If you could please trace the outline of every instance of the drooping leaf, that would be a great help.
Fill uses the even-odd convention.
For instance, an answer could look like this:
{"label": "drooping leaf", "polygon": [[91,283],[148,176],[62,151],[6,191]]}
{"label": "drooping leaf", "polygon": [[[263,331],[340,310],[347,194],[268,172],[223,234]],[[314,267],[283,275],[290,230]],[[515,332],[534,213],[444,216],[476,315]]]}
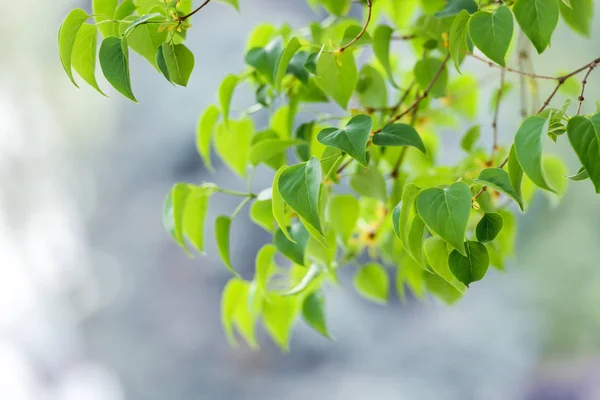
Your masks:
{"label": "drooping leaf", "polygon": [[514,147],[516,156],[523,171],[531,180],[537,186],[545,190],[555,192],[547,183],[543,170],[542,163],[542,138],[547,129],[550,118],[546,119],[539,116],[531,116],[524,121],[516,133]]}
{"label": "drooping leaf", "polygon": [[302,307],[302,315],[305,322],[318,333],[329,339],[331,339],[327,326],[325,312],[325,301],[323,293],[319,290],[314,292],[305,298]]}
{"label": "drooping leaf", "polygon": [[[157,23],[148,23],[139,25],[127,35],[127,42],[129,47],[146,59],[152,65],[167,77],[168,73],[161,46],[167,39],[168,31],[159,31]],[[129,23],[122,23],[120,26],[120,34],[123,35],[130,25]],[[136,16],[130,16],[124,20],[135,20]],[[163,68],[159,68],[158,62],[160,57]],[[154,19],[157,20],[161,17],[155,16]]]}
{"label": "drooping leaf", "polygon": [[276,172],[273,183],[272,190],[272,211],[274,218],[278,225],[285,235],[290,241],[294,242],[294,240],[289,232],[288,228],[289,222],[286,216],[285,209],[285,202],[279,190],[279,181],[282,174],[286,169],[288,167],[283,166]]}
{"label": "drooping leaf", "polygon": [[204,112],[199,120],[197,128],[196,143],[197,151],[203,160],[206,167],[209,171],[214,171],[211,159],[211,143],[216,125],[220,117],[220,112],[217,106],[211,105]]}
{"label": "drooping leaf", "polygon": [[289,229],[289,233],[293,240],[294,241],[289,240],[281,229],[277,229],[273,237],[274,244],[278,251],[295,263],[300,265],[304,265],[304,257],[307,244],[310,235],[302,223],[293,223]]}
{"label": "drooping leaf", "polygon": [[231,262],[230,251],[230,233],[232,220],[230,217],[222,215],[222,216],[217,217],[215,224],[215,236],[219,253],[222,259],[226,266],[234,275],[238,275],[237,271],[236,271]]}
{"label": "drooping leaf", "polygon": [[354,276],[354,280],[353,280],[355,288],[359,294],[367,299],[376,303],[383,304],[387,303],[389,295],[389,278],[387,272],[381,265],[374,263],[370,263],[359,269]]}
{"label": "drooping leaf", "polygon": [[453,247],[458,250],[461,254],[465,254],[464,240],[472,203],[471,198],[471,192],[468,185],[462,182],[457,182],[444,189],[440,188],[431,188],[422,190],[416,199],[416,207],[418,212],[430,231],[440,236]]}
{"label": "drooping leaf", "polygon": [[267,244],[258,251],[255,262],[255,279],[259,291],[265,296],[268,292],[268,282],[271,276],[275,273],[276,267],[274,263],[274,259],[276,252],[276,247],[270,244]]}
{"label": "drooping leaf", "polygon": [[[108,20],[114,18],[119,0],[92,0],[92,11],[95,16],[96,23]],[[103,23],[98,25],[98,27],[103,36],[106,38],[113,34],[113,27],[111,23]]]}
{"label": "drooping leaf", "polygon": [[384,177],[379,169],[372,166],[368,168],[362,168],[350,178],[350,187],[359,195],[379,200],[385,203],[387,200],[387,185]]}
{"label": "drooping leaf", "polygon": [[569,0],[571,4],[571,8],[563,2],[560,3],[560,12],[565,22],[575,31],[585,36],[589,36],[590,34],[592,23],[592,18],[594,14],[594,0]]}
{"label": "drooping leaf", "polygon": [[189,191],[185,205],[182,224],[183,231],[188,239],[200,253],[204,252],[205,239],[204,238],[204,226],[208,211],[209,199],[216,190],[216,186],[212,184],[204,184],[200,186],[188,185]]}
{"label": "drooping leaf", "polygon": [[250,211],[250,217],[253,222],[263,228],[268,232],[272,233],[274,230],[276,221],[275,221],[272,210],[272,199],[265,200],[256,200],[252,205]]}
{"label": "drooping leaf", "polygon": [[421,138],[415,129],[411,125],[399,123],[385,125],[381,132],[373,136],[373,144],[380,146],[410,146],[419,149],[422,153],[426,154],[426,148]]}
{"label": "drooping leaf", "polygon": [[581,167],[577,173],[575,175],[567,176],[567,178],[573,181],[581,181],[589,179],[589,174],[585,168],[583,167]]}
{"label": "drooping leaf", "polygon": [[323,235],[319,213],[319,201],[322,175],[321,164],[317,158],[313,157],[307,162],[295,165],[284,169],[279,178],[278,185],[279,192],[285,203],[318,232]]}
{"label": "drooping leaf", "polygon": [[478,223],[476,229],[476,234],[477,240],[481,243],[487,243],[493,241],[498,235],[503,228],[504,220],[501,214],[497,213],[485,213],[481,220]]}
{"label": "drooping leaf", "polygon": [[489,254],[487,248],[481,243],[470,241],[466,241],[465,246],[466,254],[464,255],[455,250],[450,253],[449,260],[449,268],[457,279],[468,287],[473,282],[481,280],[485,275],[489,266]]}
{"label": "drooping leaf", "polygon": [[60,58],[65,71],[74,85],[78,87],[73,76],[72,69],[72,59],[74,48],[79,31],[88,17],[88,15],[83,9],[74,9],[68,14],[60,28],[58,36],[58,42]]}
{"label": "drooping leaf", "polygon": [[99,52],[99,58],[101,67],[104,75],[110,84],[118,91],[126,97],[135,102],[137,101],[132,91],[130,77],[128,47],[126,40],[112,36],[108,36],[102,43]]}
{"label": "drooping leaf", "polygon": [[449,37],[449,50],[456,68],[460,73],[460,65],[468,49],[468,26],[470,18],[469,12],[466,10],[462,10],[455,18],[450,30]]}
{"label": "drooping leaf", "polygon": [[235,75],[231,74],[226,77],[221,84],[219,91],[219,96],[222,114],[226,123],[229,121],[229,115],[232,97],[233,97],[233,93],[239,81],[239,77]]}
{"label": "drooping leaf", "polygon": [[263,314],[263,323],[269,335],[282,351],[289,351],[289,343],[293,326],[299,315],[302,305],[300,296],[272,296],[269,300],[264,303]]}
{"label": "drooping leaf", "polygon": [[358,72],[354,56],[351,51],[346,51],[339,55],[331,53],[322,53],[318,59],[317,64],[317,82],[321,89],[335,101],[341,108],[346,109],[349,101],[356,87],[358,80]]}
{"label": "drooping leaf", "polygon": [[467,152],[471,152],[475,143],[479,140],[481,133],[480,134],[481,129],[479,125],[475,125],[466,132],[461,141],[461,148]]}
{"label": "drooping leaf", "polygon": [[514,143],[510,150],[508,163],[507,165],[510,183],[517,197],[517,198],[523,199],[522,192],[523,171],[517,158]]}
{"label": "drooping leaf", "polygon": [[521,28],[534,45],[540,55],[550,44],[551,37],[558,23],[559,15],[559,5],[558,0],[520,0],[515,2],[513,9],[514,15]]}
{"label": "drooping leaf", "polygon": [[425,240],[424,245],[424,250],[427,261],[433,271],[438,275],[457,289],[460,293],[464,293],[466,289],[465,285],[459,281],[452,273],[450,270],[448,262],[450,251],[446,242],[441,237],[433,236]]}
{"label": "drooping leaf", "polygon": [[255,335],[255,330],[256,318],[250,311],[248,305],[248,301],[250,293],[250,286],[248,282],[236,277],[229,280],[222,293],[221,308],[221,318],[226,337],[230,345],[236,346],[237,342],[235,338],[234,325],[240,334],[246,341],[251,349],[258,349],[258,345]]}
{"label": "drooping leaf", "polygon": [[228,125],[224,123],[220,123],[217,127],[214,139],[215,148],[217,153],[226,165],[234,172],[241,177],[245,177],[247,173],[247,166],[249,162],[250,144],[251,139],[254,132],[254,125],[252,119],[248,118],[235,121],[231,120]]}
{"label": "drooping leaf", "polygon": [[366,167],[368,163],[366,149],[373,123],[372,118],[364,114],[359,114],[349,121],[344,129],[330,128],[321,131],[317,137],[320,143],[329,146],[337,148],[345,152],[361,164]]}
{"label": "drooping leaf", "polygon": [[83,24],[77,34],[72,54],[72,67],[86,82],[101,94],[105,95],[99,87],[96,78],[97,42],[97,29],[95,26],[88,24]]}
{"label": "drooping leaf", "polygon": [[395,87],[397,87],[394,78],[390,58],[390,45],[394,30],[390,27],[386,25],[378,25],[373,35],[373,50],[375,55],[385,70],[391,84]]}
{"label": "drooping leaf", "polygon": [[600,134],[597,129],[600,128],[600,114],[595,114],[592,120],[585,117],[577,116],[570,119],[567,128],[567,135],[571,144],[584,168],[595,187],[596,193],[600,193]]}
{"label": "drooping leaf", "polygon": [[512,185],[509,174],[501,168],[486,168],[480,172],[479,176],[476,180],[476,182],[481,183],[505,194],[517,202],[522,211],[524,209],[522,197]]}
{"label": "drooping leaf", "polygon": [[347,243],[356,229],[356,225],[358,221],[360,210],[359,202],[353,195],[338,195],[331,198],[328,205],[328,222],[340,237],[343,243]]}
{"label": "drooping leaf", "polygon": [[502,66],[505,66],[505,57],[511,42],[513,31],[513,15],[507,6],[500,6],[492,13],[484,11],[479,11],[472,15],[469,22],[469,36],[474,45],[492,60]]}
{"label": "drooping leaf", "polygon": [[282,81],[288,70],[289,65],[292,58],[301,47],[300,41],[295,37],[288,42],[283,52],[280,60],[277,66],[276,76],[275,81],[275,86],[278,91],[282,90],[281,89],[281,85]]}

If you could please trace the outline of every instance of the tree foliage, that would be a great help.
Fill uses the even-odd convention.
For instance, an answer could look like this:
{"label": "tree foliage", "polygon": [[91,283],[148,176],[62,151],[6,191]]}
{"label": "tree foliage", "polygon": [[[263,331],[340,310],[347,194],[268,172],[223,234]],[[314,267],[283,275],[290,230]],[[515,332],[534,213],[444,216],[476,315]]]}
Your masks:
{"label": "tree foliage", "polygon": [[[566,169],[558,158],[544,154],[544,139],[568,140],[583,167],[568,179],[588,182],[600,194],[600,113],[582,114],[587,79],[600,61],[600,57],[571,72],[546,77],[526,68],[532,52],[546,52],[561,18],[574,31],[586,37],[591,31],[593,0],[307,0],[321,18],[304,28],[261,24],[249,35],[244,70],[227,76],[221,84],[216,102],[199,117],[196,146],[207,168],[212,171],[211,148],[231,171],[247,182],[247,192],[234,191],[212,183],[177,183],[166,198],[163,216],[166,229],[186,252],[204,251],[207,210],[213,195],[240,196],[240,206],[230,215],[219,216],[214,223],[214,235],[222,262],[234,275],[223,290],[222,321],[229,342],[236,344],[236,331],[253,349],[258,346],[254,328],[260,320],[277,345],[287,350],[293,325],[298,318],[329,339],[323,285],[338,285],[338,270],[355,264],[354,287],[359,294],[376,303],[388,302],[393,279],[397,295],[404,300],[407,288],[419,299],[430,293],[450,305],[462,297],[470,285],[484,278],[490,266],[503,270],[505,261],[513,253],[516,230],[515,213],[527,209],[537,188],[553,197],[564,193]],[[191,0],[92,0],[93,15],[77,8],[67,16],[59,31],[59,54],[68,77],[77,85],[73,71],[102,94],[96,78],[97,60],[109,85],[134,102],[129,63],[131,49],[143,57],[170,83],[186,87],[195,66],[195,56],[185,44],[194,14],[209,10],[210,0],[193,5]],[[258,253],[254,278],[248,281],[239,276],[231,257],[230,235],[237,217],[247,205],[252,222],[274,236]],[[513,74],[521,79],[522,122],[510,146],[501,145],[499,111],[511,86],[505,75]],[[461,68],[467,57],[487,64],[497,73],[498,83],[490,101],[489,127],[471,123],[480,112],[479,79]],[[466,125],[471,122],[460,143],[462,158],[453,165],[440,164],[440,132]],[[252,172],[261,165],[274,171],[273,187],[253,189]],[[237,89],[254,91],[256,102],[240,113],[230,107]],[[555,88],[532,110],[528,96],[541,80],[553,82]],[[273,115],[268,126],[256,126],[253,113],[267,110]],[[560,107],[552,106],[560,91],[571,97]],[[334,104],[335,114],[320,113],[318,104]],[[238,0],[213,0],[239,9]],[[490,149],[480,136],[490,133]],[[508,67],[516,60],[519,68]]]}

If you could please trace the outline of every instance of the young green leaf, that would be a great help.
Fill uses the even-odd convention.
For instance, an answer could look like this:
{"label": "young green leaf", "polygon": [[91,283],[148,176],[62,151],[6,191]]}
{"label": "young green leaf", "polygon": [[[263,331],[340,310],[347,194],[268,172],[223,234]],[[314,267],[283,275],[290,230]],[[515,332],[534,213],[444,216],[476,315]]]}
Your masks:
{"label": "young green leaf", "polygon": [[110,84],[118,91],[126,97],[135,102],[137,101],[132,91],[130,77],[128,50],[126,39],[120,39],[113,36],[108,36],[102,43],[99,52],[99,58],[101,67],[104,75]]}
{"label": "young green leaf", "polygon": [[353,280],[355,288],[360,295],[376,303],[383,304],[387,303],[389,295],[389,278],[387,272],[381,265],[375,263],[371,263],[360,268],[354,276]]}
{"label": "young green leaf", "polygon": [[500,168],[486,168],[480,172],[479,177],[474,181],[481,183],[507,195],[518,203],[521,210],[524,210],[523,200],[520,194],[512,185],[510,180],[509,173]]}
{"label": "young green leaf", "polygon": [[343,243],[346,244],[352,236],[356,228],[360,211],[360,207],[358,199],[351,195],[338,195],[331,198],[328,205],[328,220],[330,225],[340,237]]}
{"label": "young green leaf", "polygon": [[251,349],[258,350],[258,345],[255,335],[255,330],[256,318],[250,311],[248,305],[248,301],[250,293],[250,284],[239,278],[231,278],[228,282],[223,290],[221,304],[221,318],[224,331],[229,344],[232,346],[237,346],[237,342],[235,338],[234,325],[236,326],[239,333],[246,341]]}
{"label": "young green leaf", "polygon": [[409,223],[414,201],[421,189],[412,183],[405,186],[402,195],[401,203],[394,209],[393,216],[393,223],[395,232],[397,236],[402,242],[404,247],[407,252],[409,251],[408,243]]}
{"label": "young green leaf", "polygon": [[279,346],[282,351],[289,351],[289,342],[291,335],[292,328],[300,313],[302,304],[300,303],[302,299],[300,296],[272,296],[264,303],[263,316],[263,323],[268,333],[275,343]]}
{"label": "young green leaf", "polygon": [[175,239],[177,243],[187,251],[187,246],[185,242],[183,230],[183,221],[186,203],[189,195],[189,189],[188,185],[181,183],[177,183],[172,189],[165,200],[163,208],[163,223],[165,228],[171,235]]}
{"label": "young green leaf", "polygon": [[460,65],[466,54],[468,49],[468,26],[470,18],[469,12],[466,10],[462,10],[455,18],[450,30],[449,37],[449,50],[453,61],[457,71],[460,72]]}
{"label": "young green leaf", "polygon": [[429,229],[433,233],[437,234],[462,254],[467,254],[464,245],[464,239],[472,204],[472,199],[471,192],[468,185],[463,182],[457,182],[444,189],[440,188],[431,188],[422,190],[416,199],[416,207],[419,214]]}
{"label": "young green leaf", "polygon": [[[507,166],[508,168],[509,180],[512,187],[516,195],[516,198],[522,199],[522,191],[523,171],[516,156],[515,147],[513,143],[510,150],[509,157]],[[525,208],[521,207],[522,211]]]}
{"label": "young green leaf", "polygon": [[485,275],[489,266],[489,254],[486,247],[480,243],[471,241],[467,241],[465,244],[466,254],[464,255],[455,250],[450,253],[449,260],[449,265],[450,269],[456,278],[468,287],[473,282],[481,280]]}
{"label": "young green leaf", "polygon": [[373,144],[380,146],[410,146],[419,149],[422,153],[426,154],[426,148],[421,138],[415,129],[411,125],[400,123],[390,124],[384,126],[381,132],[373,136]]}
{"label": "young green leaf", "polygon": [[420,216],[416,215],[413,219],[408,236],[408,247],[410,256],[415,260],[420,267],[426,270],[430,270],[425,263],[423,247],[424,237],[426,231],[424,222]]}
{"label": "young green leaf", "polygon": [[272,234],[275,227],[275,220],[273,215],[272,206],[272,202],[271,198],[266,200],[256,200],[252,205],[250,209],[250,217],[252,222],[260,226],[268,232]]}
{"label": "young green leaf", "polygon": [[506,54],[510,45],[513,33],[513,16],[508,7],[504,6],[499,6],[492,14],[485,11],[479,11],[472,15],[469,22],[469,36],[474,45],[493,61],[504,67]]}
{"label": "young green leaf", "polygon": [[206,167],[210,171],[214,171],[211,159],[211,144],[216,125],[220,117],[220,112],[217,106],[211,105],[204,112],[199,120],[197,128],[196,143],[197,150],[202,159]]}
{"label": "young green leaf", "polygon": [[487,243],[493,241],[498,235],[503,227],[504,220],[501,214],[497,213],[485,213],[481,220],[478,223],[476,227],[476,234],[477,240],[481,243]]}
{"label": "young green leaf", "polygon": [[481,134],[480,133],[481,129],[479,125],[475,125],[466,132],[461,141],[461,147],[464,151],[468,152],[472,151],[475,144],[479,139]]}
{"label": "young green leaf", "polygon": [[394,30],[390,27],[386,25],[378,25],[373,34],[373,50],[376,57],[383,67],[392,86],[397,87],[394,78],[390,58],[390,45]]}
{"label": "young green leaf", "polygon": [[219,1],[222,3],[227,4],[231,6],[237,10],[239,13],[240,9],[239,4],[239,0],[216,0]]}
{"label": "young green leaf", "polygon": [[277,267],[274,260],[277,249],[272,244],[267,244],[258,251],[255,262],[255,279],[261,294],[266,295],[268,292],[268,282],[270,278],[276,271]]}
{"label": "young green leaf", "polygon": [[581,167],[577,173],[577,174],[569,176],[567,176],[567,178],[573,181],[581,181],[589,179],[589,174],[585,168],[583,167]]}
{"label": "young green leaf", "polygon": [[380,71],[371,65],[365,64],[360,70],[358,83],[356,89],[356,94],[361,104],[366,108],[370,108],[377,109],[386,107],[388,100],[387,85]]}
{"label": "young green leaf", "polygon": [[184,44],[179,44],[163,43],[159,50],[160,55],[158,59],[162,58],[160,64],[164,63],[167,73],[161,68],[162,72],[169,81],[180,86],[187,86],[190,77],[193,70],[195,61],[193,53]]}
{"label": "young green leaf", "polygon": [[301,47],[300,41],[295,37],[288,42],[277,66],[276,76],[275,81],[275,86],[278,91],[282,90],[281,89],[281,85],[282,81],[288,70],[289,65],[292,58]]}
{"label": "young green leaf", "polygon": [[254,124],[251,118],[246,118],[236,121],[231,120],[228,125],[224,123],[220,123],[217,127],[216,133],[214,137],[214,143],[216,151],[226,165],[234,172],[241,177],[245,177],[247,173],[247,167],[249,162],[250,144],[251,139],[254,132]]}
{"label": "young green leaf", "polygon": [[515,2],[513,9],[514,16],[523,31],[531,41],[540,55],[550,44],[551,37],[558,23],[559,15],[559,5],[558,0],[520,0]]}
{"label": "young green leaf", "polygon": [[58,42],[60,58],[65,71],[74,85],[78,88],[78,86],[74,79],[72,71],[72,57],[77,36],[80,29],[88,18],[88,14],[82,9],[73,9],[68,15],[59,29]]}
{"label": "young green leaf", "polygon": [[274,218],[278,225],[285,235],[290,241],[295,242],[288,230],[289,222],[285,212],[285,202],[279,190],[279,181],[282,174],[288,167],[284,166],[279,169],[276,173],[274,179],[272,189],[272,211]]}
{"label": "young green leaf", "polygon": [[[414,70],[415,79],[418,84],[420,89],[425,90],[429,87],[431,83],[435,78],[442,66],[443,62],[440,58],[425,57],[417,62],[415,65]],[[435,98],[443,97],[446,93],[448,82],[448,70],[444,66],[442,70],[430,91],[430,95]]]}
{"label": "young green leaf", "polygon": [[304,265],[304,257],[307,244],[310,236],[309,233],[302,223],[293,223],[289,230],[289,233],[293,241],[287,238],[285,234],[281,229],[277,229],[273,237],[274,244],[278,251],[296,264]]}
{"label": "young green leaf", "polygon": [[217,217],[215,224],[215,236],[219,253],[222,259],[226,266],[234,275],[238,275],[237,271],[236,271],[231,262],[230,253],[230,233],[232,220],[229,216],[221,216]]}
{"label": "young green leaf", "polygon": [[355,60],[352,51],[346,51],[339,55],[332,53],[324,53],[319,56],[317,63],[317,82],[321,89],[335,101],[341,108],[346,109],[349,101],[355,90],[358,80],[358,72]]}
{"label": "young green leaf", "polygon": [[291,147],[300,145],[305,143],[304,141],[296,140],[277,139],[270,139],[262,140],[252,145],[249,156],[250,163],[255,166],[263,162],[270,160],[279,155],[284,155],[286,150]]}
{"label": "young green leaf", "polygon": [[97,90],[100,94],[105,95],[99,87],[96,78],[97,42],[97,29],[95,26],[88,24],[83,24],[77,34],[72,54],[72,67],[90,86]]}
{"label": "young green leaf", "polygon": [[600,193],[600,134],[595,127],[600,128],[600,114],[596,114],[592,118],[596,120],[596,124],[586,117],[576,116],[570,119],[567,128],[567,135],[572,146],[595,187],[596,193]]}
{"label": "young green leaf", "polygon": [[224,118],[227,124],[229,120],[229,115],[232,97],[233,97],[233,93],[239,81],[239,77],[235,75],[229,75],[223,80],[219,89],[219,96],[221,108]]}
{"label": "young green leaf", "polygon": [[303,320],[312,328],[317,332],[327,338],[332,339],[328,331],[327,326],[325,312],[325,301],[324,296],[321,290],[318,290],[306,297],[303,302],[302,311]]}
{"label": "young green leaf", "polygon": [[459,281],[452,273],[450,270],[448,262],[450,251],[446,242],[441,238],[437,236],[432,236],[424,241],[424,250],[428,264],[434,272],[457,289],[460,293],[464,293],[466,289],[465,285]]}
{"label": "young green leaf", "polygon": [[592,18],[594,14],[594,0],[570,0],[570,7],[563,2],[560,3],[560,12],[565,22],[575,31],[585,36],[589,36],[592,24]]}
{"label": "young green leaf", "polygon": [[308,162],[295,165],[284,169],[279,178],[278,185],[279,192],[285,203],[318,232],[323,235],[319,213],[319,200],[321,185],[322,174],[321,165],[317,158],[312,157]]}
{"label": "young green leaf", "polygon": [[349,121],[344,129],[330,128],[325,129],[320,132],[317,137],[318,141],[324,145],[337,148],[348,154],[362,165],[366,167],[368,164],[366,148],[370,138],[370,134],[373,124],[371,117],[360,113]]}
{"label": "young green leaf", "polygon": [[362,196],[377,199],[384,203],[387,202],[387,185],[384,177],[379,169],[373,166],[366,168],[362,168],[350,178],[350,187],[358,194]]}
{"label": "young green leaf", "polygon": [[205,184],[198,186],[188,185],[189,190],[189,194],[186,201],[182,224],[184,233],[189,240],[200,253],[204,253],[204,226],[207,215],[210,196],[215,193],[217,187],[212,184]]}
{"label": "young green leaf", "polygon": [[[146,59],[152,65],[160,71],[166,78],[168,74],[161,46],[167,39],[168,31],[158,31],[158,25],[154,23],[148,23],[146,24],[138,25],[135,30],[131,31],[127,37],[127,42],[129,47]],[[120,35],[123,35],[130,25],[129,23],[121,23],[119,27]],[[127,21],[134,21],[137,17],[131,16],[124,19]],[[160,57],[163,68],[159,68],[158,63]],[[161,17],[155,16],[155,21]]]}
{"label": "young green leaf", "polygon": [[542,137],[547,130],[550,118],[545,118],[538,116],[531,116],[524,121],[516,133],[514,147],[516,156],[523,171],[531,180],[537,186],[545,190],[555,192],[547,183],[543,170],[542,163]]}
{"label": "young green leaf", "polygon": [[247,53],[245,61],[249,65],[255,68],[266,78],[269,83],[274,84],[278,71],[279,65],[284,49],[283,37],[279,36],[274,39],[265,47],[259,47],[253,48]]}
{"label": "young green leaf", "polygon": [[[118,0],[92,0],[92,11],[95,16],[96,23],[109,20],[115,17],[117,8]],[[98,27],[103,36],[106,38],[113,35],[113,27],[111,23],[100,23]]]}

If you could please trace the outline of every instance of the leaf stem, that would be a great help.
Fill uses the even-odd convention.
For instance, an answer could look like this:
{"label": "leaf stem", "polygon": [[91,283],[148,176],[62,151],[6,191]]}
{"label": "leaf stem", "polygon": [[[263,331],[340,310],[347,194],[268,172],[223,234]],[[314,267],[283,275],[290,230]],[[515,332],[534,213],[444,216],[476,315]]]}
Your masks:
{"label": "leaf stem", "polygon": [[243,192],[237,191],[221,188],[217,188],[216,191],[220,193],[227,194],[229,195],[242,197],[255,198],[257,197],[257,195],[253,193]]}
{"label": "leaf stem", "polygon": [[252,200],[252,197],[246,197],[246,198],[242,200],[242,201],[236,208],[232,214],[230,218],[233,220],[241,211],[248,202]]}
{"label": "leaf stem", "polygon": [[186,20],[194,15],[207,5],[209,4],[211,0],[205,0],[200,6],[188,14],[185,15],[179,18],[181,21],[185,21]]}

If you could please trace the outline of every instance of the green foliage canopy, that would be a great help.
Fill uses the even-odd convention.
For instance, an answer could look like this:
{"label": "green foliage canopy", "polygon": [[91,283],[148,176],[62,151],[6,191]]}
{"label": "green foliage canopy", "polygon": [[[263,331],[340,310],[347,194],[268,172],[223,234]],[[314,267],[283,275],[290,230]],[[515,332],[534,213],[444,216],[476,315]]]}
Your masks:
{"label": "green foliage canopy", "polygon": [[[462,298],[470,285],[484,278],[490,266],[503,270],[506,258],[512,256],[516,232],[515,213],[528,209],[537,188],[550,196],[564,193],[566,169],[559,158],[545,154],[544,138],[568,141],[583,167],[568,179],[591,182],[590,187],[600,194],[600,113],[582,114],[587,79],[600,62],[599,57],[571,72],[550,76],[538,75],[530,70],[507,67],[516,59],[523,69],[531,52],[547,52],[560,19],[581,36],[590,35],[593,0],[308,0],[308,4],[322,17],[305,28],[261,24],[249,35],[244,71],[226,76],[220,87],[217,101],[198,118],[197,149],[208,170],[213,170],[212,147],[226,167],[247,183],[248,191],[239,192],[211,183],[177,183],[166,198],[163,215],[165,227],[186,252],[204,252],[207,212],[213,195],[238,196],[242,201],[232,214],[217,217],[213,232],[222,261],[233,275],[223,291],[222,321],[228,342],[237,344],[236,331],[252,349],[257,348],[256,326],[260,320],[278,347],[288,350],[292,327],[299,318],[324,337],[331,338],[326,319],[324,285],[338,285],[338,270],[358,264],[353,283],[358,294],[379,304],[389,301],[393,281],[398,296],[404,300],[408,288],[419,299],[429,293],[450,304]],[[190,0],[92,0],[93,15],[76,8],[67,16],[59,31],[59,55],[68,77],[77,86],[73,71],[103,95],[96,77],[97,61],[107,82],[122,95],[134,101],[129,62],[131,49],[147,60],[171,84],[186,87],[195,67],[195,55],[185,44],[194,15],[217,1],[239,10],[238,0],[204,0],[195,4]],[[230,256],[236,245],[229,240],[236,218],[248,204],[251,221],[273,235],[273,242],[266,244],[257,255],[254,279],[245,281],[237,272]],[[467,57],[487,64],[498,72],[497,90],[491,95],[490,127],[473,124],[480,103],[477,77],[460,70]],[[499,111],[511,86],[505,75],[520,75],[522,89],[522,123],[509,147],[501,145]],[[462,159],[454,165],[440,165],[440,130],[462,126],[471,123],[461,139]],[[274,171],[273,186],[254,191],[253,170],[262,165]],[[233,112],[231,104],[238,89],[254,91],[255,102],[242,112]],[[528,86],[536,99],[539,80],[553,82],[554,88],[535,109],[529,109]],[[273,113],[269,126],[257,127],[252,116],[263,109]],[[320,113],[318,104],[337,104],[336,115]],[[551,107],[558,93],[567,93],[567,102],[560,108]],[[480,138],[489,132],[492,141],[489,150]]]}

